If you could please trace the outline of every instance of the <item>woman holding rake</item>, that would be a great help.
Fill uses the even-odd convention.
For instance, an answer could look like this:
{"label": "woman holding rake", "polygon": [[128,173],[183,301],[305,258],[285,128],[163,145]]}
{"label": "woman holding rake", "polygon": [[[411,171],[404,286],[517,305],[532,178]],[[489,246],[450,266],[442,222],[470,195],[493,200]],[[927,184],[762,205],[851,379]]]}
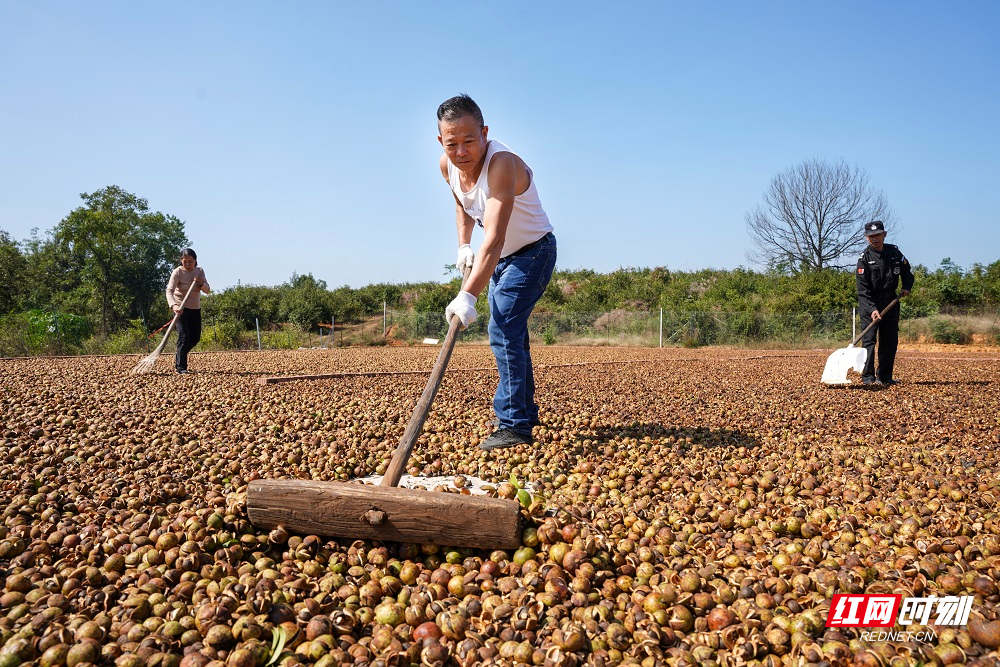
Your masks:
{"label": "woman holding rake", "polygon": [[[166,299],[173,313],[180,315],[177,322],[178,336],[175,360],[175,367],[178,374],[188,374],[187,363],[188,354],[201,339],[201,310],[200,293],[211,293],[203,269],[197,265],[197,255],[193,249],[185,247],[180,256],[180,265],[172,272],[166,288]],[[195,289],[183,301],[193,283]]]}

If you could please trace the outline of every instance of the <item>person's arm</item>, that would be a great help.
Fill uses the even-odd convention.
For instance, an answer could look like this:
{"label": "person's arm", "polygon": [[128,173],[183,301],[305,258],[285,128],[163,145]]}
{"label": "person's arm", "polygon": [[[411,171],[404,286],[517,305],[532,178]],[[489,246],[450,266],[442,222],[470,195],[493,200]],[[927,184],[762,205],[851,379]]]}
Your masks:
{"label": "person's arm", "polygon": [[206,278],[205,273],[203,268],[199,267],[199,273],[196,279],[199,283],[200,291],[206,294],[212,293]]}
{"label": "person's arm", "polygon": [[877,311],[871,294],[870,275],[868,266],[865,259],[865,255],[863,253],[857,264],[856,281],[859,304],[862,314],[869,315],[875,320],[879,319]]}
{"label": "person's arm", "polygon": [[905,296],[909,295],[915,282],[915,278],[912,272],[910,264],[900,251],[902,268],[901,269],[901,273],[902,287],[901,296]]}
{"label": "person's arm", "polygon": [[165,291],[168,304],[172,312],[177,313],[177,303],[174,296],[174,292],[176,288],[177,274],[177,268],[171,274]]}
{"label": "person's arm", "polygon": [[[456,226],[459,246],[470,244],[475,224],[475,221],[466,213],[457,196],[452,192],[456,205]],[[450,182],[448,174],[448,159],[446,155],[442,154],[440,161],[440,167],[443,177],[450,188]]]}
{"label": "person's arm", "polygon": [[465,291],[477,297],[486,287],[501,257],[507,228],[514,205],[518,169],[523,167],[518,158],[508,151],[494,154],[490,164],[485,166],[488,170],[488,180],[490,196],[486,203],[483,222],[484,230],[484,239],[478,253],[478,259],[464,287]]}

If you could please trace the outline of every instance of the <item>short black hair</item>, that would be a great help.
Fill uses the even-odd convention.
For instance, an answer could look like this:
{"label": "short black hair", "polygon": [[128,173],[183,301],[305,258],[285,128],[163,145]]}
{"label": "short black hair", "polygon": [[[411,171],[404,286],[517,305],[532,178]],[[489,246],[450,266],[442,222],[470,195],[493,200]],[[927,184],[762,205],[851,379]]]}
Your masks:
{"label": "short black hair", "polygon": [[437,112],[437,117],[439,125],[443,121],[451,121],[470,114],[477,122],[480,128],[485,126],[483,115],[480,108],[472,98],[468,95],[463,93],[457,96],[450,98],[439,105]]}
{"label": "short black hair", "polygon": [[186,256],[190,256],[191,258],[195,260],[195,264],[197,265],[197,254],[193,249],[188,247],[183,249],[180,254],[181,259]]}

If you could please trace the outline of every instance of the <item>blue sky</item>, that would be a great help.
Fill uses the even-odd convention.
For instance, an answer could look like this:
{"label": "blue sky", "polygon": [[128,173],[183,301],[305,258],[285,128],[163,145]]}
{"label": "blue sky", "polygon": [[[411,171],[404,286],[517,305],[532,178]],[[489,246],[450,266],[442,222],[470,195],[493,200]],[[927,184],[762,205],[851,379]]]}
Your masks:
{"label": "blue sky", "polygon": [[282,283],[298,271],[338,285],[442,279],[443,265],[455,261],[454,203],[437,169],[436,106],[447,97],[466,91],[481,104],[492,136],[506,142],[530,164],[560,244],[559,268],[609,271],[621,267],[664,266],[677,270],[750,266],[744,214],[758,203],[774,175],[811,158],[842,160],[866,170],[873,185],[884,191],[902,226],[894,240],[912,261],[934,267],[946,256],[963,267],[1000,260],[1000,2],[506,2],[442,6],[423,2],[0,2],[0,228],[23,241],[33,228],[50,229],[81,203],[79,194],[114,184],[148,200],[150,208],[180,217],[214,286]]}

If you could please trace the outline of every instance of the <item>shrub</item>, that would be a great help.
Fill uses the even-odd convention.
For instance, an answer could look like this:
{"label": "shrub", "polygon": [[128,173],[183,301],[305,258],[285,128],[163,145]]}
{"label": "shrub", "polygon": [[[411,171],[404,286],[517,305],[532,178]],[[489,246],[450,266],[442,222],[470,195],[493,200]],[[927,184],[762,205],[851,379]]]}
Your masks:
{"label": "shrub", "polygon": [[702,346],[697,330],[693,329],[680,338],[680,342],[683,347],[688,348],[696,348]]}
{"label": "shrub", "polygon": [[67,313],[60,313],[34,309],[25,312],[3,316],[0,320],[0,356],[20,356],[70,353],[79,348],[90,334],[90,323],[83,317]]}
{"label": "shrub", "polygon": [[31,312],[39,313],[38,320],[52,339],[58,338],[60,347],[67,347],[71,348],[80,346],[91,333],[91,325],[87,318],[69,313],[52,313],[36,311]]}
{"label": "shrub", "polygon": [[14,357],[27,356],[38,353],[30,346],[30,325],[24,313],[0,316],[0,357]]}
{"label": "shrub", "polygon": [[949,344],[968,344],[971,340],[971,333],[961,328],[953,320],[942,318],[933,318],[930,320],[931,330],[931,339],[935,342]]}
{"label": "shrub", "polygon": [[214,328],[214,335],[217,339],[219,345],[224,349],[239,349],[241,340],[245,330],[242,322],[234,319],[232,320],[223,320],[215,323]]}
{"label": "shrub", "polygon": [[103,351],[108,354],[132,354],[144,351],[146,347],[147,338],[147,334],[143,320],[135,319],[129,321],[129,325],[125,328],[113,334],[103,346]]}
{"label": "shrub", "polygon": [[297,349],[303,345],[303,332],[293,325],[285,323],[277,330],[261,332],[262,344],[265,349]]}

